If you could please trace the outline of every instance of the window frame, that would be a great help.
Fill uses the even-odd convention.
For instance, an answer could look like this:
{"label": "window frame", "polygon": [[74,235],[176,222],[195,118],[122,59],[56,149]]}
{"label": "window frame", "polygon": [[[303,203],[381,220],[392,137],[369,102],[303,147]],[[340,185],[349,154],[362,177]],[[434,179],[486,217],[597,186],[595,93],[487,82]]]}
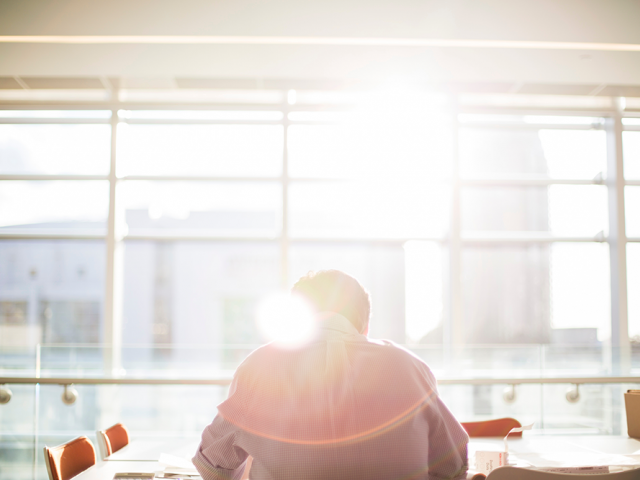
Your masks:
{"label": "window frame", "polygon": [[[122,248],[124,240],[238,241],[249,242],[276,241],[280,243],[282,286],[289,287],[289,248],[292,243],[341,243],[401,245],[410,240],[436,241],[448,247],[449,270],[443,336],[446,358],[461,342],[461,252],[465,245],[509,244],[567,242],[607,242],[610,248],[611,294],[611,358],[614,374],[628,371],[630,355],[628,324],[626,243],[640,241],[640,237],[627,237],[625,233],[624,186],[640,186],[640,180],[624,179],[622,144],[622,131],[640,131],[640,125],[623,125],[622,117],[640,117],[640,112],[624,111],[622,99],[612,98],[611,109],[592,110],[531,108],[519,107],[466,107],[460,104],[455,94],[448,99],[452,117],[452,176],[449,182],[450,205],[449,234],[443,237],[378,239],[374,238],[291,238],[289,232],[289,186],[294,183],[340,180],[290,177],[288,165],[288,134],[290,125],[327,123],[291,119],[290,112],[303,111],[345,110],[339,105],[291,105],[286,102],[268,105],[252,104],[235,105],[206,103],[185,105],[173,103],[139,103],[115,101],[50,103],[8,102],[0,105],[0,110],[110,110],[111,118],[50,118],[0,117],[0,124],[109,124],[111,128],[109,173],[105,175],[0,174],[0,183],[23,180],[34,181],[73,180],[84,181],[107,180],[109,184],[109,206],[106,234],[84,233],[0,232],[0,240],[71,239],[101,239],[106,241],[106,281],[103,318],[103,340],[112,347],[105,349],[105,368],[113,373],[118,370],[121,345],[121,309],[123,259]],[[133,180],[169,181],[254,182],[276,182],[282,190],[281,232],[275,237],[232,238],[220,236],[212,237],[181,235],[168,236],[160,234],[132,235],[119,231],[116,206],[117,184]],[[282,175],[273,177],[172,176],[136,175],[116,177],[117,155],[117,127],[120,122],[155,124],[224,124],[279,125],[283,126]],[[587,125],[583,123],[535,124],[518,125],[517,128],[538,129],[604,129],[607,139],[607,176],[588,179],[533,178],[520,175],[473,178],[462,178],[460,174],[459,130],[468,126],[478,128],[477,122],[460,122],[460,114],[479,114],[544,115],[575,117],[597,117],[605,120],[602,124]],[[565,236],[490,232],[481,236],[463,235],[461,224],[461,193],[465,187],[518,186],[545,186],[549,185],[606,185],[608,198],[609,234],[592,236]],[[128,119],[118,115],[121,110],[168,110],[273,111],[282,113],[280,120]],[[504,125],[491,124],[490,129]],[[285,89],[283,99],[287,98]]]}

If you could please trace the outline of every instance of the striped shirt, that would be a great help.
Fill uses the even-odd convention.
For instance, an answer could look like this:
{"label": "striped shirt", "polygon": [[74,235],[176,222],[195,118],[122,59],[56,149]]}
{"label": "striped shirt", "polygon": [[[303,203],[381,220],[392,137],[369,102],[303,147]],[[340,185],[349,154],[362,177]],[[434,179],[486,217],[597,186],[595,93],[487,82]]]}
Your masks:
{"label": "striped shirt", "polygon": [[388,341],[371,340],[360,334],[345,317],[334,314],[321,321],[321,335],[312,343],[297,349],[283,349],[271,344],[261,347],[248,356],[235,373],[228,399],[218,406],[218,414],[204,432],[193,462],[204,480],[240,479],[249,455],[253,457],[250,480],[370,480],[451,479],[464,478],[467,468],[467,434],[438,396],[435,378],[423,361],[406,350]]}

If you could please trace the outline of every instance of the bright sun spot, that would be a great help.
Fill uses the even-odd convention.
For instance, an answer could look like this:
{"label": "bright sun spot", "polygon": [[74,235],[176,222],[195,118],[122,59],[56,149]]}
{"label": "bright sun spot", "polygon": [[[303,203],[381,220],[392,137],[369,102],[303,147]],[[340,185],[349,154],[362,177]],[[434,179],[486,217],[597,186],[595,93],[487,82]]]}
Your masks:
{"label": "bright sun spot", "polygon": [[260,331],[269,341],[273,341],[284,347],[293,348],[300,346],[312,340],[316,332],[316,324],[313,313],[307,304],[300,298],[287,293],[276,293],[268,296],[262,300],[257,309],[257,325]]}

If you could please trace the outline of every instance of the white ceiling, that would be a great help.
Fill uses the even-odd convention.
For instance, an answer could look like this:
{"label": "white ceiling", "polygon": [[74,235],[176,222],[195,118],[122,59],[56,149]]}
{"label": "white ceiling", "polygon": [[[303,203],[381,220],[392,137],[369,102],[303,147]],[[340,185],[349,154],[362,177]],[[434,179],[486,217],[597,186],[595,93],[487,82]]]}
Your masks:
{"label": "white ceiling", "polygon": [[[213,1],[191,0],[0,0],[0,35],[185,35],[310,37],[407,38],[588,42],[640,44],[640,2],[617,0],[337,0],[225,0]],[[586,85],[595,84],[640,85],[640,52],[536,49],[296,45],[245,45],[107,44],[101,45],[0,43],[0,76],[98,76],[121,77],[271,79],[360,79],[395,83],[431,81],[486,82],[513,82]]]}

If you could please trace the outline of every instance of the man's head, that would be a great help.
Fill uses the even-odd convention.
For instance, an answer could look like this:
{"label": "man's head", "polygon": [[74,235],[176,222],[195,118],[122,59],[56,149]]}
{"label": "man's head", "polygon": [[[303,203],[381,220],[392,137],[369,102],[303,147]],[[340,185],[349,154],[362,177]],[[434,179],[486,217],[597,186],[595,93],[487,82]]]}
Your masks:
{"label": "man's head", "polygon": [[324,270],[310,273],[298,280],[292,289],[292,293],[300,295],[309,302],[316,312],[335,312],[347,318],[356,328],[359,332],[365,334],[368,330],[370,311],[370,301],[369,294],[356,279],[338,270]]}

